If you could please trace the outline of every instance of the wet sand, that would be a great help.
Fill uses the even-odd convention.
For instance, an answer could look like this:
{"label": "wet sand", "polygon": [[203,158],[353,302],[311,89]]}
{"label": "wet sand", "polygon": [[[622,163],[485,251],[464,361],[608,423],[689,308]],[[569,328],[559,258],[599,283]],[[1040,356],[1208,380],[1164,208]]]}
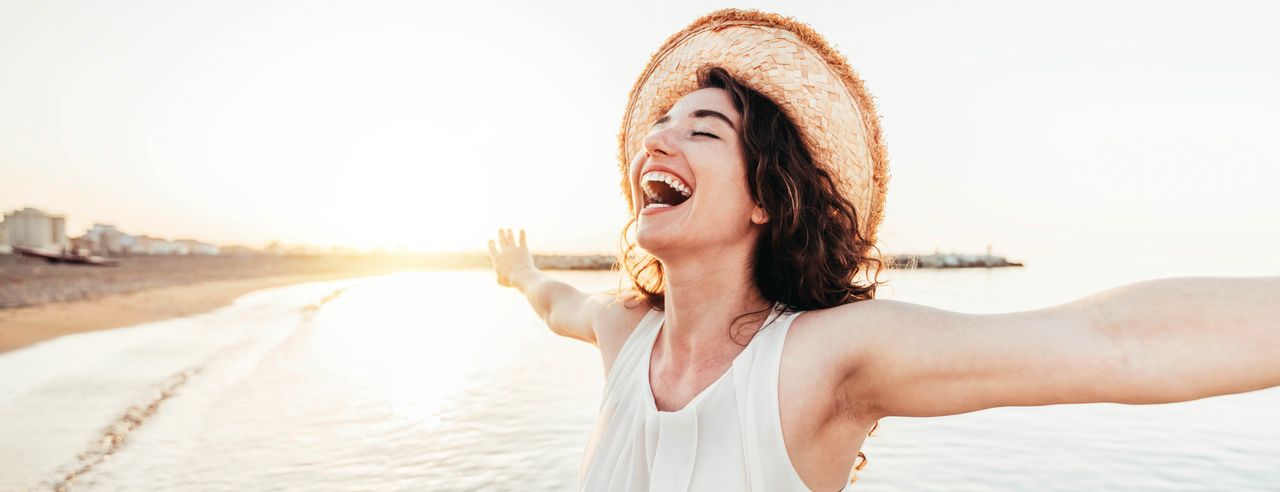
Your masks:
{"label": "wet sand", "polygon": [[154,288],[132,293],[106,296],[101,298],[0,310],[0,353],[16,349],[64,335],[83,332],[117,328],[155,321],[198,314],[230,304],[236,297],[253,291],[302,282],[326,280],[358,276],[350,274],[278,276],[241,280],[215,281],[189,285]]}
{"label": "wet sand", "polygon": [[407,270],[431,270],[471,265],[436,256],[259,256],[223,257],[144,257],[122,258],[120,267],[108,268],[46,263],[40,260],[10,256],[0,257],[0,354],[63,335],[129,326],[154,321],[197,314],[224,306],[244,293],[296,283],[383,274]]}

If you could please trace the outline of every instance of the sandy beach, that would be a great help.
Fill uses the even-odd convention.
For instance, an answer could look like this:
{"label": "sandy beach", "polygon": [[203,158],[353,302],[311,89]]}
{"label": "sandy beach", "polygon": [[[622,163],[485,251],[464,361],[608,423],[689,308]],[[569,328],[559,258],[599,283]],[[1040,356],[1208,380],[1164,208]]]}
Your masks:
{"label": "sandy beach", "polygon": [[106,268],[47,263],[41,260],[0,255],[0,353],[68,334],[122,327],[205,312],[228,304],[240,295],[253,291],[295,283],[391,273],[396,271],[449,268],[448,260],[436,256],[286,256],[122,257],[120,267]]}

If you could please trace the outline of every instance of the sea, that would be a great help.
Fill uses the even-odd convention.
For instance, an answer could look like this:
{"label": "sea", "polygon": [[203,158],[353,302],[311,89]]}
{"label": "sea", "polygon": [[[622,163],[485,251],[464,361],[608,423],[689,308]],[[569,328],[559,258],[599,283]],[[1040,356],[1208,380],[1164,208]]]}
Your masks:
{"label": "sea", "polygon": [[[575,488],[582,454],[600,404],[604,379],[599,354],[591,344],[552,335],[516,290],[499,286],[489,270],[414,272],[292,285],[246,294],[229,306],[199,315],[59,338],[0,356],[0,490],[165,491],[321,491],[344,490],[463,491],[484,490],[563,491]],[[1280,491],[1280,387],[1165,405],[1087,404],[996,408],[944,418],[884,418],[862,449],[869,458],[853,489],[868,491]],[[1031,264],[1023,268],[886,271],[879,296],[965,312],[982,313],[1035,309],[1134,281],[1171,276],[1280,274],[1280,265],[1132,262],[1112,266]],[[617,288],[619,278],[611,272],[550,272],[585,291]]]}

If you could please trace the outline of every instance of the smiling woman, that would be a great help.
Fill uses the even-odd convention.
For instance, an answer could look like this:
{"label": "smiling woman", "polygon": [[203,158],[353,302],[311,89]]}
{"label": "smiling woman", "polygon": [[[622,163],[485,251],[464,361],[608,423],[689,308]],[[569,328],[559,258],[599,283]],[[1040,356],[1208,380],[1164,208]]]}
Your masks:
{"label": "smiling woman", "polygon": [[1161,280],[1128,285],[1054,307],[1006,314],[971,315],[874,298],[878,271],[874,243],[883,208],[888,165],[872,100],[843,57],[807,26],[776,15],[729,9],[700,18],[658,50],[633,90],[621,132],[623,188],[631,209],[620,260],[632,283],[622,291],[586,294],[533,268],[523,230],[517,242],[509,230],[489,245],[499,282],[519,288],[553,332],[597,345],[607,376],[603,404],[583,462],[579,485],[582,490],[847,490],[865,438],[883,416],[949,416],[993,407],[1099,402],[1139,404],[1177,402],[1280,385],[1280,278]]}
{"label": "smiling woman", "polygon": [[[756,204],[751,221],[767,225],[756,241],[754,280],[765,291],[765,296],[802,310],[825,307],[873,297],[880,263],[872,254],[876,247],[858,225],[858,212],[849,199],[839,192],[836,180],[823,168],[816,166],[796,127],[772,101],[733,78],[725,68],[707,65],[698,74],[699,88],[657,120],[638,159],[649,153],[668,154],[668,139],[686,134],[691,145],[731,146],[740,150],[731,157],[745,161],[745,180],[750,200]],[[683,180],[658,159],[642,167],[633,166],[629,174],[640,173],[645,196],[630,199],[644,205],[639,214],[634,214],[622,231],[624,245],[618,261],[629,273],[635,290],[642,294],[651,308],[662,309],[663,264],[646,251],[654,251],[656,244],[641,244],[647,237],[638,231],[634,240],[629,240],[630,231],[655,203],[667,202],[653,182],[674,182],[684,187]],[[672,113],[679,113],[683,105],[698,108],[688,112],[683,124],[673,128]],[[699,106],[732,107],[732,116]],[[872,280],[862,285],[857,280],[862,267]],[[624,193],[633,196],[631,180],[624,183]],[[718,168],[734,171],[741,166],[729,165]],[[787,279],[802,278],[807,282],[795,283]]]}

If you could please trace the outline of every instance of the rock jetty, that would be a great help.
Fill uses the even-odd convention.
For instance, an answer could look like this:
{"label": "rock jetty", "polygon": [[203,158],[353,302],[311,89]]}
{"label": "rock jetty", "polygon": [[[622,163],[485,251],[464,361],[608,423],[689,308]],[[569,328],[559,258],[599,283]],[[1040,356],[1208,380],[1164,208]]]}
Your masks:
{"label": "rock jetty", "polygon": [[615,263],[616,257],[611,255],[534,255],[535,266],[540,269],[549,270],[611,270]]}
{"label": "rock jetty", "polygon": [[891,255],[886,263],[893,269],[906,269],[927,268],[932,269],[955,268],[987,268],[1010,267],[1023,267],[1022,263],[1010,261],[1003,257],[990,255],[936,254],[923,255],[913,254]]}

